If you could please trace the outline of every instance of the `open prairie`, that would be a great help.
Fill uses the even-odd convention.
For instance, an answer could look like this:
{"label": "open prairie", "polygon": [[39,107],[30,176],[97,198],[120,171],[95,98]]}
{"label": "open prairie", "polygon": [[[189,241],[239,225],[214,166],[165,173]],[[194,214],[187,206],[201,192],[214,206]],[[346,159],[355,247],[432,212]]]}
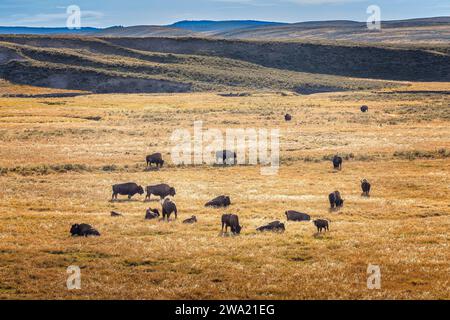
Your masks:
{"label": "open prairie", "polygon": [[[0,298],[101,299],[384,299],[450,299],[450,195],[450,83],[411,83],[397,88],[307,95],[255,92],[247,96],[227,97],[213,93],[139,94],[97,94],[58,98],[0,97]],[[277,175],[263,176],[258,166],[174,166],[170,160],[172,130],[179,128],[192,130],[194,120],[203,120],[203,128],[280,128],[280,168]],[[178,220],[169,223],[143,220],[148,206],[160,208],[159,201],[143,203],[144,195],[111,203],[111,184],[134,181],[144,186],[166,182],[177,189],[175,200],[179,210]],[[331,222],[329,232],[318,234],[312,222],[287,222],[283,212],[290,209],[308,213],[314,218],[328,218]],[[240,236],[220,236],[221,214],[237,213],[244,228]],[[100,237],[70,237],[69,229],[73,223],[90,223],[102,233]],[[71,264],[81,267],[81,290],[66,289],[67,269]],[[145,155],[161,151],[167,163],[161,170],[145,171]],[[381,290],[367,289],[368,264],[381,266]],[[229,194],[233,203],[227,210],[206,208],[203,203],[220,194]],[[274,220],[286,222],[286,233],[257,233],[256,227]],[[341,211],[330,212],[327,195],[338,189],[346,201]],[[2,81],[0,93],[31,92],[37,95],[42,89],[13,85]],[[366,177],[372,184],[371,198],[361,197],[360,181]],[[334,171],[329,157],[337,153],[344,157],[343,170]],[[197,215],[198,224],[186,225],[180,222],[192,215]],[[283,115],[288,111],[294,120],[285,123]],[[360,113],[361,104],[369,105],[369,113]],[[123,217],[109,217],[112,210],[123,213]]]}

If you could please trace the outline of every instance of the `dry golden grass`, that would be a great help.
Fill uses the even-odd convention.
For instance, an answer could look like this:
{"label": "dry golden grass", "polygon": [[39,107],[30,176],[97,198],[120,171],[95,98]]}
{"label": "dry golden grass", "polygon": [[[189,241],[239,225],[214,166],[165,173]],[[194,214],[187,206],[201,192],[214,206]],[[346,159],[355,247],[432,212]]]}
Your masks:
{"label": "dry golden grass", "polygon": [[[70,299],[88,298],[203,299],[207,298],[256,299],[348,298],[353,299],[449,299],[450,161],[450,108],[448,94],[392,94],[364,92],[350,92],[303,96],[255,93],[249,97],[222,97],[215,94],[137,95],[94,95],[69,98],[0,98],[0,185],[0,298],[31,298]],[[281,166],[278,176],[262,176],[257,166],[220,167],[175,167],[170,163],[160,171],[144,172],[144,156],[160,150],[169,159],[171,131],[175,128],[192,128],[193,120],[204,120],[204,128],[251,127],[281,128]],[[144,220],[145,208],[159,206],[159,202],[143,203],[143,195],[131,201],[109,202],[112,183],[135,181],[143,185],[165,182],[176,186],[179,221],[167,223]],[[254,228],[276,219],[284,221],[284,210],[297,210],[332,220],[330,232],[317,236],[312,223],[288,223],[285,234],[257,233]],[[219,237],[221,215],[225,212],[237,213],[244,227],[242,235],[234,237]],[[90,223],[103,234],[98,238],[73,238],[68,235],[71,223]],[[70,264],[82,267],[82,291],[66,290],[66,269]],[[369,263],[380,265],[382,274],[382,290],[367,290],[366,271]],[[204,202],[219,194],[230,194],[233,204],[228,210],[203,208]],[[346,202],[341,212],[328,212],[327,194],[336,189],[340,190]],[[337,152],[349,156],[340,172],[333,171],[327,157]],[[361,198],[359,181],[363,178],[369,179],[373,187],[371,198]],[[194,225],[183,225],[180,221],[195,214],[200,222]],[[416,90],[433,90],[432,84],[414,84]],[[283,122],[283,114],[288,111],[294,118],[292,122]],[[110,218],[111,209],[123,213],[124,217]],[[361,104],[369,104],[369,114],[358,111]],[[449,88],[449,84],[436,84],[440,88]]]}

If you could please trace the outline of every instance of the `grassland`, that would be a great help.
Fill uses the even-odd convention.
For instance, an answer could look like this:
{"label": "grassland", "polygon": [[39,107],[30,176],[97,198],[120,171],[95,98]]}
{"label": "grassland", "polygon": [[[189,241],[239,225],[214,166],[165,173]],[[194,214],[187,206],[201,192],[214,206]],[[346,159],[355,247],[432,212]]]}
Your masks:
{"label": "grassland", "polygon": [[[0,98],[0,298],[100,299],[226,299],[329,299],[449,299],[450,157],[450,107],[447,83],[414,83],[406,88],[366,91],[316,94],[307,96],[255,92],[245,97],[224,97],[215,93],[90,95],[67,98]],[[203,120],[205,128],[279,128],[281,132],[281,165],[278,176],[262,176],[258,166],[213,167],[205,166],[174,166],[170,161],[170,136],[174,128],[192,129],[193,120]],[[144,220],[146,206],[159,207],[159,202],[143,203],[143,196],[130,201],[110,202],[112,183],[135,181],[143,185],[165,182],[176,186],[180,220],[168,223]],[[284,221],[284,210],[297,210],[332,220],[329,233],[318,235],[312,224],[287,222],[285,234],[257,233],[254,228],[276,219]],[[240,236],[220,237],[220,216],[225,212],[238,213],[244,228]],[[71,223],[90,223],[103,234],[98,238],[72,238],[69,234]],[[169,163],[160,171],[144,171],[144,155],[161,150]],[[82,290],[66,290],[66,268],[70,265],[81,266]],[[367,290],[367,264],[379,264],[382,274],[382,290]],[[230,194],[233,204],[227,211],[202,207],[206,201],[219,194]],[[327,193],[339,189],[347,203],[341,211],[329,213]],[[31,88],[1,82],[0,93],[29,92]],[[337,152],[345,157],[342,171],[333,171],[328,157]],[[362,198],[358,182],[366,177],[373,185],[371,198]],[[182,225],[181,220],[195,214],[200,222],[194,225]],[[283,122],[284,112],[293,114],[293,122]],[[125,217],[109,217],[111,209],[123,213]],[[358,111],[361,104],[369,105],[369,114]],[[48,89],[32,88],[33,93],[47,93]]]}

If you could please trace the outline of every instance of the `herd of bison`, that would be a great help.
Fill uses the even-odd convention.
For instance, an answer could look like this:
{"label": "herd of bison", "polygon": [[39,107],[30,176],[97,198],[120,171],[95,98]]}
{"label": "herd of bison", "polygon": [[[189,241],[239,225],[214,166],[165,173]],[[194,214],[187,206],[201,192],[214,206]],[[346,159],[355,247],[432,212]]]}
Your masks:
{"label": "herd of bison", "polygon": [[[173,199],[176,194],[175,188],[165,184],[159,184],[145,187],[146,196],[144,201],[150,201],[152,195],[159,197],[161,205],[161,212],[157,209],[147,208],[145,215],[145,220],[158,219],[164,221],[170,221],[170,217],[173,213],[177,220],[177,207]],[[118,195],[128,196],[130,200],[135,194],[144,195],[144,188],[133,182],[112,185],[112,197],[111,202],[117,200]],[[239,222],[239,217],[235,214],[223,214],[221,218],[222,232],[227,233],[229,227],[233,235],[240,234],[242,227]],[[73,236],[100,236],[100,232],[88,224],[73,224],[70,231]],[[216,152],[216,160],[218,164],[228,165],[236,163],[236,152],[225,150]],[[205,203],[205,207],[221,208],[225,208],[232,204],[229,196],[221,195]],[[339,191],[334,191],[328,195],[330,206],[330,210],[338,210],[345,204]],[[285,231],[285,225],[279,221],[274,221],[255,229],[258,231],[272,231],[281,232]],[[285,212],[287,221],[310,221],[311,217],[307,214],[291,210]],[[160,168],[164,165],[161,153],[155,153],[146,157],[147,168],[153,164]],[[326,219],[318,219],[313,221],[318,233],[329,230],[329,225],[330,221]],[[364,178],[361,182],[362,196],[369,197],[371,184]],[[336,154],[332,159],[333,167],[336,170],[342,170],[343,159]],[[196,216],[191,216],[190,218],[183,220],[183,224],[193,224],[197,222]],[[114,217],[123,216],[119,212],[112,211],[110,216]],[[361,112],[368,112],[368,107],[362,105]],[[285,120],[290,121],[293,117],[286,113]]]}

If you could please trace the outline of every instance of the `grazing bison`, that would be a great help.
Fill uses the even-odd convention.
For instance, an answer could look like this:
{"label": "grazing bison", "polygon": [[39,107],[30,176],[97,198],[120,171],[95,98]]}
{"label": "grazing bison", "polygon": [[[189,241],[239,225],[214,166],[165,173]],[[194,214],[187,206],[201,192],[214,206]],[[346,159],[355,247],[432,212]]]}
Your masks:
{"label": "grazing bison", "polygon": [[231,204],[230,197],[228,196],[221,195],[206,203],[205,206],[206,207],[226,207],[230,205]]}
{"label": "grazing bison", "polygon": [[285,114],[285,121],[291,121],[292,120],[292,116],[289,114]]}
{"label": "grazing bison", "polygon": [[117,184],[112,186],[113,193],[112,194],[112,200],[116,199],[117,201],[117,196],[118,194],[123,195],[127,195],[129,200],[133,196],[138,193],[138,194],[142,195],[144,192],[143,188],[135,183],[131,183]]}
{"label": "grazing bison", "polygon": [[158,209],[154,209],[148,208],[146,211],[145,219],[148,220],[154,219],[159,217],[160,215],[159,211]]}
{"label": "grazing bison", "polygon": [[225,165],[226,164],[236,164],[237,162],[237,156],[236,152],[231,151],[227,150],[223,150],[221,151],[217,151],[216,154],[216,163]]}
{"label": "grazing bison", "polygon": [[157,185],[151,186],[147,186],[146,189],[146,195],[145,200],[150,200],[150,198],[152,194],[160,197],[161,200],[170,195],[171,196],[175,196],[176,193],[175,188],[168,186],[170,185],[164,184],[159,184]]}
{"label": "grazing bison", "polygon": [[365,179],[364,178],[361,182],[362,195],[363,196],[369,197],[369,193],[371,188],[371,184]]}
{"label": "grazing bison", "polygon": [[335,155],[332,159],[334,169],[337,169],[341,170],[342,168],[342,162],[343,162],[342,158],[337,155]]}
{"label": "grazing bison", "polygon": [[111,211],[111,216],[113,217],[117,217],[122,216],[122,214],[114,211]]}
{"label": "grazing bison", "polygon": [[222,223],[222,234],[225,226],[225,232],[227,232],[228,227],[230,227],[233,234],[240,234],[242,227],[243,226],[239,225],[239,219],[237,215],[233,214],[224,214],[221,219]]}
{"label": "grazing bison", "polygon": [[162,218],[164,221],[167,216],[167,221],[169,221],[170,216],[173,212],[175,215],[175,219],[177,219],[177,209],[176,205],[173,201],[168,198],[166,198],[162,204]]}
{"label": "grazing bison", "polygon": [[100,233],[90,225],[88,224],[73,224],[70,230],[71,235],[74,236],[86,236],[84,237],[91,236],[100,236]]}
{"label": "grazing bison", "polygon": [[366,113],[364,112],[368,112],[369,109],[368,106],[364,105],[362,107],[361,105],[361,109],[360,107],[361,112]]}
{"label": "grazing bison", "polygon": [[265,231],[269,231],[284,232],[285,230],[285,225],[279,221],[274,221],[270,223],[257,228],[256,230],[261,232]]}
{"label": "grazing bison", "polygon": [[310,220],[310,216],[308,214],[302,213],[296,211],[290,210],[284,212],[286,216],[288,221],[308,221]]}
{"label": "grazing bison", "polygon": [[323,219],[313,220],[314,225],[316,226],[319,233],[322,232],[322,229],[326,230],[324,231],[329,231],[329,221]]}
{"label": "grazing bison", "polygon": [[184,220],[183,223],[184,224],[192,224],[197,222],[196,216],[193,215],[192,217]]}
{"label": "grazing bison", "polygon": [[344,200],[342,199],[339,191],[335,191],[335,192],[330,193],[328,197],[329,199],[331,209],[338,208],[343,206]]}
{"label": "grazing bison", "polygon": [[146,163],[148,168],[150,166],[154,163],[158,168],[158,165],[161,169],[162,165],[163,167],[164,161],[162,158],[162,154],[160,153],[155,153],[150,155],[149,154],[146,158]]}

